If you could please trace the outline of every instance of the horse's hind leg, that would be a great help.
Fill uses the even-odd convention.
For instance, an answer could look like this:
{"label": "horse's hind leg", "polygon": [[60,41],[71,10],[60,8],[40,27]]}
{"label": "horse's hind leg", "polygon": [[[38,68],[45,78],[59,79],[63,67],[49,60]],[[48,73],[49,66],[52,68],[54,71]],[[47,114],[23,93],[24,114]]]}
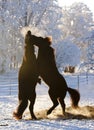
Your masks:
{"label": "horse's hind leg", "polygon": [[58,99],[60,103],[62,108],[62,112],[65,117],[65,103],[63,98],[60,98]]}
{"label": "horse's hind leg", "polygon": [[53,106],[47,111],[47,115],[51,113],[59,103],[58,102],[56,97],[52,95],[51,91],[49,91],[49,95],[53,103]]}
{"label": "horse's hind leg", "polygon": [[33,108],[34,110],[34,106],[36,95],[37,94],[30,94],[33,96],[29,99],[30,101],[30,103],[29,108],[32,119],[37,119],[34,113]]}
{"label": "horse's hind leg", "polygon": [[47,111],[47,115],[51,113],[59,103],[58,103],[57,99],[52,99],[51,97],[52,103],[53,101],[53,106]]}

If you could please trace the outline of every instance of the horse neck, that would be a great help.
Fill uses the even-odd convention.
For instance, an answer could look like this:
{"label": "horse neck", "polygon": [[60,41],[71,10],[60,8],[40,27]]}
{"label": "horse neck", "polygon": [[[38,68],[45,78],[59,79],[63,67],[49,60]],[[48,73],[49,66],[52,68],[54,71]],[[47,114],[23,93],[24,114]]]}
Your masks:
{"label": "horse neck", "polygon": [[24,56],[23,60],[29,62],[33,61],[31,62],[33,62],[34,58],[35,60],[36,58],[34,51],[34,47],[32,46],[25,46]]}

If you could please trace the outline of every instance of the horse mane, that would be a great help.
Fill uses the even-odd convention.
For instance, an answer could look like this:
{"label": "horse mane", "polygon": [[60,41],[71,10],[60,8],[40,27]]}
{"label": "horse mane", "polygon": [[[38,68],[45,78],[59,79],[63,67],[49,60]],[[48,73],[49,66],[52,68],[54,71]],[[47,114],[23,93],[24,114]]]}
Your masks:
{"label": "horse mane", "polygon": [[52,42],[52,37],[50,36],[48,37],[45,38],[45,40],[47,40],[47,41],[51,46]]}

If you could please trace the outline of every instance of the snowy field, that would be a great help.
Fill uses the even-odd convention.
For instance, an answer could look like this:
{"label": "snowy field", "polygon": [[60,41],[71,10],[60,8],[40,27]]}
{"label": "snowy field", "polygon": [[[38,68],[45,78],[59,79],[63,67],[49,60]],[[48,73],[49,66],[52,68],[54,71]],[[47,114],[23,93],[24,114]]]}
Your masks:
{"label": "snowy field", "polygon": [[[93,114],[93,119],[89,118],[85,118],[84,116],[74,116],[73,114],[75,113],[80,114],[84,113],[87,115],[91,114],[88,111],[89,106],[93,107],[92,108],[92,112],[94,109],[94,75],[89,75],[88,78],[84,75],[78,76],[80,77],[76,76],[65,75],[65,77],[69,86],[74,88],[79,89],[79,90],[81,94],[81,99],[79,105],[81,107],[83,107],[83,111],[79,110],[74,110],[74,111],[71,109],[69,110],[73,112],[72,115],[65,117],[62,116],[61,111],[61,107],[59,106],[54,110],[52,114],[51,114],[47,117],[45,113],[46,113],[46,111],[52,104],[52,103],[47,93],[48,89],[48,88],[42,81],[42,84],[41,85],[37,85],[36,89],[37,95],[37,97],[35,105],[35,113],[37,117],[41,117],[37,120],[26,120],[30,118],[30,115],[28,110],[27,108],[23,116],[23,119],[19,121],[14,120],[12,116],[12,112],[14,111],[17,106],[17,101],[18,103],[17,96],[17,88],[18,84],[17,79],[17,72],[13,72],[15,71],[1,75],[0,76],[0,130],[6,130],[4,129],[11,130],[18,130],[16,129],[23,130],[67,130],[94,130],[94,116]],[[65,99],[66,105],[66,110],[67,112],[70,105],[70,102],[69,95],[67,95]]]}

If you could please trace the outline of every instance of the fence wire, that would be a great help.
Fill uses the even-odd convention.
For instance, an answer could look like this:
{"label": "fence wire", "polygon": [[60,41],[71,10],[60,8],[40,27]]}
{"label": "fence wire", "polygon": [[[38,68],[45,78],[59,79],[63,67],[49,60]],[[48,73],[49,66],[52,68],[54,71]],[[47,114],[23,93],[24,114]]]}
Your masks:
{"label": "fence wire", "polygon": [[[17,71],[12,71],[14,72],[10,72],[5,74],[0,75],[0,96],[3,95],[17,95],[18,93],[18,75]],[[90,75],[84,74],[85,75],[80,75],[76,74],[78,75],[64,75],[64,76],[69,87],[77,89],[80,91],[80,88],[81,90],[83,86],[83,90],[86,89],[93,91],[94,91],[94,75]]]}

